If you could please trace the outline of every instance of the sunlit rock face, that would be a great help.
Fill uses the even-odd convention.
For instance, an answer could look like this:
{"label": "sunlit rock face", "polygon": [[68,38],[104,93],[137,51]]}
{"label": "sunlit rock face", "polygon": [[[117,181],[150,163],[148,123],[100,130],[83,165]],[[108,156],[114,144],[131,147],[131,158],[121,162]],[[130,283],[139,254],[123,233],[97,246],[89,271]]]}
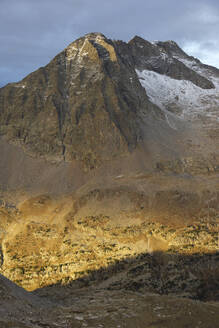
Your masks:
{"label": "sunlit rock face", "polygon": [[[141,87],[134,70],[130,72],[126,64],[120,61],[116,54],[115,45],[101,34],[89,34],[77,40],[71,44],[51,61],[48,65],[31,74],[20,83],[10,84],[1,90],[1,119],[1,132],[12,142],[19,142],[30,153],[60,162],[64,160],[68,162],[75,160],[82,162],[85,168],[95,168],[104,160],[109,160],[113,157],[120,156],[135,148],[141,136],[138,120],[138,113],[141,107],[137,98],[144,98],[143,107],[147,108],[147,98]],[[129,79],[132,75],[136,85],[135,90],[131,90],[132,86]]]}
{"label": "sunlit rock face", "polygon": [[[193,262],[201,271],[206,260],[216,264],[217,258],[214,254],[218,248],[219,187],[218,183],[219,161],[219,120],[218,103],[219,74],[217,69],[203,64],[185,53],[172,41],[150,43],[137,36],[127,43],[108,39],[100,33],[91,33],[74,41],[46,66],[32,73],[18,83],[9,84],[0,90],[0,242],[0,272],[28,290],[58,283],[67,284],[75,281],[80,286],[91,285],[93,281],[101,280],[101,270],[107,279],[124,269],[128,274],[113,284],[107,283],[108,289],[138,289],[161,293],[174,293],[195,298],[210,297],[207,292],[201,291],[203,277],[188,268]],[[158,252],[171,257],[160,260],[153,256]],[[163,282],[155,285],[160,273]],[[185,257],[196,253],[201,257]],[[133,270],[129,272],[128,267],[131,262]],[[157,264],[162,270],[157,273]],[[144,265],[142,271],[136,267]]]}

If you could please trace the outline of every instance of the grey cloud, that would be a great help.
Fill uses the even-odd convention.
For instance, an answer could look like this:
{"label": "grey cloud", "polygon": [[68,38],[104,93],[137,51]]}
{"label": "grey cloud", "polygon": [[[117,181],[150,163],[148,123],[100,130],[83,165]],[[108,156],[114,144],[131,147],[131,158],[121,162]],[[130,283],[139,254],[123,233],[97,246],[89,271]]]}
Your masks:
{"label": "grey cloud", "polygon": [[205,42],[189,41],[185,42],[184,46],[184,50],[188,53],[189,53],[195,57],[199,58],[203,63],[214,66],[219,67],[219,60],[218,56],[219,50],[219,41],[217,40],[213,40]]}
{"label": "grey cloud", "polygon": [[[0,56],[0,84],[21,79],[27,74],[40,66],[47,64],[49,60],[75,39],[90,31],[100,31],[110,38],[121,39],[127,41],[135,35],[139,35],[149,40],[165,40],[173,39],[183,47],[192,42],[197,42],[200,46],[196,56],[202,56],[201,50],[204,48],[210,51],[218,51],[219,11],[219,3],[215,0],[185,0],[181,3],[174,0],[156,0],[152,1],[138,0],[101,0],[29,0],[0,0],[0,43],[1,47]],[[212,40],[216,45],[212,46]]]}

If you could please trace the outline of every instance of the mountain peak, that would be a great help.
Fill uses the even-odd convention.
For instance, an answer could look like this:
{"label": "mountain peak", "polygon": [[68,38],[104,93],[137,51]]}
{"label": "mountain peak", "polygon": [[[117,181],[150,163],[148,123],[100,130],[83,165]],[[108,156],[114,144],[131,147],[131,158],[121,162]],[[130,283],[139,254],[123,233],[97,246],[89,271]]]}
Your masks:
{"label": "mountain peak", "polygon": [[153,47],[153,43],[150,42],[137,35],[136,35],[127,43],[132,44],[138,44],[141,48],[141,45],[145,47],[146,46],[150,47],[148,48]]}
{"label": "mountain peak", "polygon": [[110,59],[112,62],[117,61],[117,57],[115,51],[112,41],[106,38],[102,33],[97,32],[94,32],[86,34],[84,36],[78,39],[72,43],[67,47],[66,55],[67,59],[71,60],[77,57],[80,62],[82,58],[86,57],[92,60],[93,61],[106,60]]}
{"label": "mountain peak", "polygon": [[185,58],[189,57],[175,41],[171,40],[166,40],[168,41],[157,41],[156,44],[159,47],[164,50],[167,54],[172,56],[173,55],[178,55],[184,58]]}
{"label": "mountain peak", "polygon": [[175,47],[179,47],[177,43],[175,41],[171,40],[167,40],[167,41],[162,42],[165,43]]}
{"label": "mountain peak", "polygon": [[99,32],[90,32],[92,33],[88,33],[84,35],[84,37],[90,40],[95,40],[100,39],[104,40],[104,39],[106,40],[107,39],[105,35]]}

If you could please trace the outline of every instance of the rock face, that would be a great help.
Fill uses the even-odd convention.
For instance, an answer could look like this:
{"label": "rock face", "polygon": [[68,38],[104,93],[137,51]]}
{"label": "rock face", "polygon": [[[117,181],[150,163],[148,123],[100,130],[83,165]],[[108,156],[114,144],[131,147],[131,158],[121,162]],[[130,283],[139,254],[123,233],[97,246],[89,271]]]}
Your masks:
{"label": "rock face", "polygon": [[166,75],[174,79],[183,80],[187,80],[204,89],[209,89],[214,88],[214,84],[205,77],[190,69],[182,62],[176,58],[176,54],[181,58],[190,58],[180,49],[176,43],[172,41],[151,43],[137,36],[129,42],[127,52],[131,54],[135,68],[141,71],[147,69],[156,72],[160,74]]}
{"label": "rock face", "polygon": [[[28,151],[36,156],[40,156],[57,161],[68,161],[77,160],[81,162],[88,168],[94,168],[98,166],[104,161],[121,156],[136,148],[143,138],[140,126],[142,112],[153,113],[155,108],[148,99],[140,84],[136,71],[152,71],[179,80],[186,80],[205,90],[215,89],[213,82],[185,64],[185,60],[192,61],[174,42],[159,42],[154,45],[136,36],[128,43],[110,40],[98,33],[91,33],[77,40],[71,44],[45,67],[41,68],[18,83],[9,84],[0,90],[0,120],[1,124],[0,133],[8,138],[7,140],[23,146]],[[213,72],[219,77],[218,70]]]}
{"label": "rock face", "polygon": [[[70,284],[75,288],[95,286],[104,290],[128,292],[148,292],[177,295],[206,300],[218,300],[217,288],[218,276],[218,236],[219,194],[218,174],[219,170],[219,71],[185,54],[174,41],[151,43],[135,36],[129,43],[110,40],[100,33],[91,33],[73,42],[46,66],[32,73],[18,83],[11,83],[0,89],[0,272],[27,290],[32,290],[54,284]],[[203,270],[208,263],[208,271]],[[191,268],[195,263],[196,271]],[[206,274],[212,278],[206,280]]]}
{"label": "rock face", "polygon": [[[9,140],[21,143],[28,150],[37,155],[45,155],[59,161],[64,159],[68,161],[75,159],[83,162],[86,167],[93,168],[99,165],[104,160],[108,160],[116,156],[121,155],[135,148],[141,137],[138,120],[138,114],[140,110],[149,107],[147,98],[141,87],[134,70],[121,61],[116,52],[114,43],[100,34],[90,34],[69,45],[63,52],[58,55],[46,66],[31,74],[19,83],[8,85],[0,91],[0,108],[1,134],[6,134]],[[130,81],[131,77],[135,85],[135,89]]]}

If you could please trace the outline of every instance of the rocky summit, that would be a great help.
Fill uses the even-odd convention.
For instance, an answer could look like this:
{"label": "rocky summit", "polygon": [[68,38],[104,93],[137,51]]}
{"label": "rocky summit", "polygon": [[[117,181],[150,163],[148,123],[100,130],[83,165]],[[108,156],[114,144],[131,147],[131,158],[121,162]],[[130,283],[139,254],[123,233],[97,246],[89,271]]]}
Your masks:
{"label": "rocky summit", "polygon": [[90,33],[74,41],[47,65],[30,74],[18,83],[11,83],[0,89],[0,285],[1,306],[0,326],[4,328],[57,327],[131,327],[193,327],[208,328],[218,327],[219,273],[219,72],[217,68],[202,64],[199,60],[186,54],[174,41],[150,42],[136,36],[128,42],[110,40],[100,33]]}

